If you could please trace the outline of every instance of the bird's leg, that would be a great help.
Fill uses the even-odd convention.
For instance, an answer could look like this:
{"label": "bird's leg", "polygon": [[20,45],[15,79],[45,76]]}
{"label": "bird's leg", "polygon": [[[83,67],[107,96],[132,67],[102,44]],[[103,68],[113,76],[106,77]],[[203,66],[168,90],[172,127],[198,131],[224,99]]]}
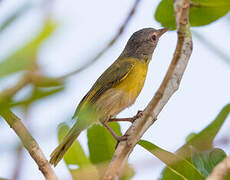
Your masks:
{"label": "bird's leg", "polygon": [[130,118],[111,118],[107,121],[110,122],[125,121],[131,122],[132,123],[137,119],[143,115],[143,111],[141,111],[139,110],[136,115]]}
{"label": "bird's leg", "polygon": [[107,122],[103,122],[102,124],[104,125],[111,134],[116,140],[119,144],[120,141],[124,141],[127,140],[127,136],[119,136],[108,126]]}

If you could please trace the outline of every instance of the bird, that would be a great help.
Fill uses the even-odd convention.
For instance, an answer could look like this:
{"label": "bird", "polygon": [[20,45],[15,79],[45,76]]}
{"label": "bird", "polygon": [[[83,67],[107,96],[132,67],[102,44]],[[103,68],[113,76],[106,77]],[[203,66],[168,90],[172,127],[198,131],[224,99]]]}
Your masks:
{"label": "bird", "polygon": [[96,123],[99,123],[105,126],[115,139],[119,142],[127,139],[127,136],[118,136],[108,125],[109,121],[123,120],[124,121],[131,121],[131,122],[141,115],[141,111],[138,112],[137,115],[132,118],[124,118],[119,119],[113,118],[123,110],[133,104],[140,93],[144,85],[150,60],[152,59],[152,55],[156,47],[161,36],[170,29],[168,28],[157,29],[151,28],[142,28],[131,35],[124,49],[119,56],[110,67],[108,67],[96,81],[92,87],[79,103],[73,117],[76,122],[54,151],[51,153],[50,163],[56,166],[81,132]]}

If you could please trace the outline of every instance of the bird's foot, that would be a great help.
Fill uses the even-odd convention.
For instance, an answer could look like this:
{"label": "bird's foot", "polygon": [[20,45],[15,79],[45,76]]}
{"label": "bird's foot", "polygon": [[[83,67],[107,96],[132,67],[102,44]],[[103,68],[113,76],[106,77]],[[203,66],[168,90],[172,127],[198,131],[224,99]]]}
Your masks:
{"label": "bird's foot", "polygon": [[141,117],[142,115],[143,117],[143,111],[142,110],[138,110],[137,114],[133,117],[135,120],[133,122],[137,119]]}
{"label": "bird's foot", "polygon": [[143,111],[139,110],[135,116],[130,118],[111,118],[107,121],[110,122],[114,122],[123,121],[127,121],[132,123],[137,119],[143,115]]}

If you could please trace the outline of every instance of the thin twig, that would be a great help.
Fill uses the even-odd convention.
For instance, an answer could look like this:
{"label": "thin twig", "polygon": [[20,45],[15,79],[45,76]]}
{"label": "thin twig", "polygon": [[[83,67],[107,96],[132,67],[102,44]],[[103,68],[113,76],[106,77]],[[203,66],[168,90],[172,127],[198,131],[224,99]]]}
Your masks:
{"label": "thin twig", "polygon": [[230,173],[230,157],[227,157],[215,167],[212,172],[207,178],[206,180],[224,180],[225,176],[229,173]]}
{"label": "thin twig", "polygon": [[67,78],[78,73],[82,71],[91,65],[99,59],[113,44],[117,41],[124,31],[131,19],[135,13],[137,7],[140,1],[141,0],[136,0],[134,4],[129,13],[124,22],[119,29],[117,33],[111,41],[96,55],[93,59],[89,61],[81,67],[78,69],[72,72],[68,73],[67,74],[57,78],[58,80],[62,80]]}
{"label": "thin twig", "polygon": [[5,111],[1,111],[0,114],[6,121],[9,125],[15,132],[21,140],[21,141],[26,149],[27,149],[31,156],[37,164],[39,168],[39,170],[43,173],[44,177],[48,180],[57,180],[57,178],[51,167],[49,163],[45,157],[39,146],[35,140],[31,135],[19,118],[14,114],[10,111],[9,110]]}
{"label": "thin twig", "polygon": [[170,98],[179,87],[180,82],[187,65],[189,59],[192,52],[192,40],[188,18],[190,0],[175,0],[174,5],[175,14],[177,26],[178,40],[177,45],[171,64],[165,77],[160,87],[153,98],[150,102],[147,107],[143,112],[143,116],[137,119],[127,131],[126,134],[129,140],[120,142],[114,154],[113,158],[108,167],[103,179],[106,180],[117,180],[122,175],[123,169],[128,159],[129,155],[132,151],[136,144],[143,135],[146,130],[156,121],[156,118]]}

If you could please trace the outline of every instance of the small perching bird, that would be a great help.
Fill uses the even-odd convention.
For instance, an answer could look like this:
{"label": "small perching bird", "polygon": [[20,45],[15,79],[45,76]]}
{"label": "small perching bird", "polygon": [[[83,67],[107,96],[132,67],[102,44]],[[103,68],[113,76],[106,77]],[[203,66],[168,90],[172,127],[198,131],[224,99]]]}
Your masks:
{"label": "small perching bird", "polygon": [[[118,137],[107,124],[110,119],[115,116],[123,110],[133,104],[140,93],[143,87],[147,74],[148,66],[159,39],[169,28],[165,28],[157,30],[153,28],[144,28],[134,33],[128,41],[122,53],[112,65],[100,76],[92,87],[79,104],[73,117],[77,121],[71,129],[51,155],[50,163],[56,166],[69,148],[82,131],[95,123],[99,122],[104,125],[118,142],[128,138],[124,136]],[[124,118],[123,120],[129,120],[133,118]]]}

